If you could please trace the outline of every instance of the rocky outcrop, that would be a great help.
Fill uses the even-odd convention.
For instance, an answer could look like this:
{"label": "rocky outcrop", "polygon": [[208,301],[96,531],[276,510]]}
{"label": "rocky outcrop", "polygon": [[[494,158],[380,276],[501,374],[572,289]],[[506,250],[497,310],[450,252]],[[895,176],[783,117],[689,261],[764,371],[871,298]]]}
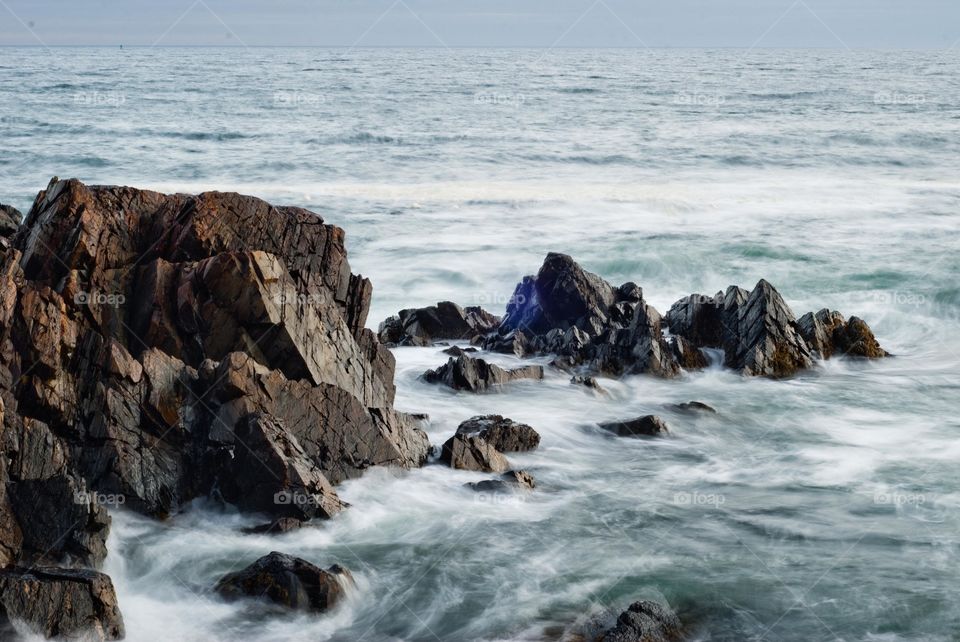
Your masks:
{"label": "rocky outcrop", "polygon": [[459,357],[450,357],[447,363],[436,369],[426,371],[422,376],[426,382],[444,384],[456,390],[462,390],[472,392],[482,392],[499,389],[507,383],[524,379],[541,380],[544,374],[542,366],[525,366],[508,370],[487,362],[482,359],[463,355]]}
{"label": "rocky outcrop", "polygon": [[72,640],[116,640],[124,638],[124,626],[111,580],[108,576],[95,571],[40,567],[28,569],[12,568],[0,570],[0,639],[14,639],[14,627],[45,637]]}
{"label": "rocky outcrop", "polygon": [[509,470],[510,465],[506,458],[492,445],[479,436],[472,436],[458,433],[442,445],[440,460],[452,468],[471,471],[503,473]]}
{"label": "rocky outcrop", "polygon": [[246,511],[299,520],[329,517],[344,507],[332,486],[378,465],[413,467],[425,464],[430,445],[416,418],[394,411],[394,358],[365,326],[371,293],[370,282],[349,270],[342,231],[303,209],[272,206],[256,198],[227,193],[171,195],[122,187],[93,186],[53,179],[15,231],[1,219],[0,274],[0,564],[98,565],[104,557],[111,501],[147,515],[165,518],[191,499],[207,496],[222,499]]}
{"label": "rocky outcrop", "polygon": [[539,433],[529,425],[517,422],[499,415],[488,415],[474,417],[461,423],[456,431],[457,435],[470,436],[479,436],[501,453],[530,451],[538,447],[541,439]]}
{"label": "rocky outcrop", "polygon": [[517,287],[497,332],[485,340],[485,347],[490,350],[520,354],[557,354],[556,366],[568,368],[583,368],[589,371],[614,374],[648,373],[665,377],[675,376],[681,371],[673,351],[663,335],[660,314],[644,301],[642,290],[631,282],[615,288],[596,275],[586,271],[567,255],[551,253],[546,258],[537,275],[525,277]]}
{"label": "rocky outcrop", "polygon": [[[836,354],[874,358],[886,356],[866,323],[854,317],[847,323],[839,313],[826,310],[808,314],[798,320],[777,290],[764,279],[750,292],[734,286],[712,297],[695,294],[680,300],[672,306],[666,317],[670,332],[674,334],[677,353],[682,362],[687,359],[679,355],[688,354],[695,357],[690,348],[719,348],[723,350],[726,366],[748,376],[787,377],[812,367],[816,357],[827,359]],[[692,360],[685,367],[697,367]]]}
{"label": "rocky outcrop", "polygon": [[226,599],[253,598],[264,600],[295,611],[322,612],[334,607],[345,596],[347,588],[354,583],[348,570],[336,565],[324,570],[305,560],[277,552],[271,552],[244,569],[227,575],[216,584],[215,590]]}
{"label": "rocky outcrop", "polygon": [[474,340],[487,334],[500,323],[500,319],[478,307],[462,308],[454,303],[447,301],[424,308],[402,310],[396,315],[387,319],[380,324],[378,334],[380,340],[384,345],[421,346],[428,346],[439,340]]}
{"label": "rocky outcrop", "polygon": [[478,482],[471,482],[466,485],[477,492],[494,493],[512,493],[533,490],[536,486],[534,479],[527,471],[517,470],[519,471],[509,471],[503,474],[499,479],[485,480]]}
{"label": "rocky outcrop", "polygon": [[653,415],[648,415],[629,420],[610,422],[605,422],[597,424],[603,429],[622,437],[649,436],[662,436],[668,434],[669,430],[665,421],[660,417]]}
{"label": "rocky outcrop", "polygon": [[682,639],[682,626],[680,620],[670,608],[655,602],[643,600],[633,603],[618,618],[615,626],[600,636],[597,642],[674,642]]}

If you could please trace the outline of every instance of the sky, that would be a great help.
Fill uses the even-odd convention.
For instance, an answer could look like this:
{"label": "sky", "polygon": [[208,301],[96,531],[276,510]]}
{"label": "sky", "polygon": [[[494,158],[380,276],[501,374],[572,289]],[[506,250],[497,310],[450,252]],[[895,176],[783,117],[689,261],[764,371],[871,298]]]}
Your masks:
{"label": "sky", "polygon": [[77,45],[174,46],[205,45],[266,46],[555,47],[826,47],[849,48],[960,48],[960,0],[0,0],[0,45]]}

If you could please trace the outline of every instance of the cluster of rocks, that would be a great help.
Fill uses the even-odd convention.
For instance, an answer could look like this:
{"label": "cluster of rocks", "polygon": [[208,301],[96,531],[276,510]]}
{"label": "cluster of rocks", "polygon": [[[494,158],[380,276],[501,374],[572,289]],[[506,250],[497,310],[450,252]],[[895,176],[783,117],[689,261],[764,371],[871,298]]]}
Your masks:
{"label": "cluster of rocks", "polygon": [[499,492],[523,489],[530,490],[536,486],[533,478],[528,472],[511,470],[511,466],[504,453],[532,451],[539,446],[541,438],[538,432],[530,426],[499,415],[475,416],[461,423],[453,436],[444,443],[441,449],[440,460],[452,468],[479,472],[502,473],[500,478],[467,484],[476,491]]}
{"label": "cluster of rocks", "polygon": [[[751,291],[735,286],[713,296],[693,294],[675,303],[664,317],[644,300],[642,288],[631,282],[616,287],[584,269],[566,254],[549,253],[536,276],[527,276],[519,283],[498,326],[474,323],[466,334],[467,318],[491,321],[497,317],[473,308],[469,315],[449,303],[430,308],[403,311],[403,318],[428,317],[435,336],[451,337],[458,334],[489,351],[525,356],[549,356],[556,367],[588,374],[620,375],[646,373],[662,377],[675,377],[683,371],[708,367],[707,348],[722,349],[726,366],[746,376],[787,377],[814,366],[815,360],[840,356],[875,358],[886,356],[866,322],[854,316],[847,320],[839,313],[827,310],[806,314],[798,320],[777,290],[763,279]],[[439,369],[425,374],[426,380],[443,382],[457,389],[477,391],[486,389],[482,375],[473,372],[486,367],[482,359],[461,355],[470,361],[451,360]],[[429,336],[418,323],[410,324],[417,332],[412,335],[398,335],[396,317],[383,322],[380,333],[417,345],[429,345]],[[432,311],[444,306],[459,312],[441,316]],[[436,324],[450,318],[450,329],[436,328]],[[494,370],[493,381],[498,382],[505,374]],[[518,370],[515,376],[528,376]]]}
{"label": "cluster of rocks", "polygon": [[[0,626],[15,620],[32,632],[69,637],[86,630],[101,638],[119,638],[123,629],[109,578],[94,571],[105,557],[110,520],[105,504],[114,502],[149,516],[165,518],[196,497],[213,497],[250,512],[266,514],[287,529],[300,520],[328,517],[345,508],[334,486],[375,466],[417,467],[426,463],[430,444],[417,418],[394,411],[394,356],[365,325],[371,296],[370,281],[350,272],[342,231],[304,209],[272,206],[258,199],[230,193],[171,195],[120,187],[87,186],[75,180],[52,180],[24,219],[9,207],[0,208],[0,568]],[[72,608],[56,612],[67,601]]]}
{"label": "cluster of rocks", "polygon": [[428,346],[439,340],[461,340],[474,341],[487,334],[500,324],[501,319],[476,306],[463,308],[452,302],[446,301],[433,306],[417,309],[405,309],[381,323],[378,333],[381,343],[388,346]]}

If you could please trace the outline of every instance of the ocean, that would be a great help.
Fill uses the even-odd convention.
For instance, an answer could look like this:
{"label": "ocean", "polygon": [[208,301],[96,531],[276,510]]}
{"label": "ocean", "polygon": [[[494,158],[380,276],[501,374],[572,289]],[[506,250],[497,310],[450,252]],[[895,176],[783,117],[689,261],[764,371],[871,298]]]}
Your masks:
{"label": "ocean", "polygon": [[[509,457],[539,482],[531,495],[493,501],[462,486],[487,476],[434,465],[410,472],[376,470],[337,489],[352,507],[331,521],[278,537],[240,534],[258,520],[200,502],[163,524],[117,510],[105,569],[116,583],[129,640],[454,640],[555,640],[569,623],[646,598],[668,602],[690,627],[691,639],[718,641],[951,641],[960,636],[960,418],[960,98],[959,51],[460,49],[35,48],[0,48],[0,201],[25,211],[51,176],[182,192],[230,189],[309,209],[346,230],[351,265],[375,285],[370,328],[400,309],[450,300],[502,313],[519,279],[536,271],[548,251],[565,252],[612,283],[635,281],[661,313],[682,296],[769,280],[798,314],[827,307],[864,318],[893,357],[879,362],[831,361],[811,374],[784,381],[746,379],[716,367],[669,382],[643,376],[601,381],[608,398],[572,386],[559,371],[488,396],[459,395],[419,381],[418,374],[445,361],[441,348],[397,348],[397,406],[431,415],[430,442],[439,445],[470,415],[498,413],[533,425],[544,437],[539,450]],[[359,585],[342,607],[323,617],[266,618],[215,598],[210,589],[222,574],[273,550],[351,569]],[[595,422],[658,413],[672,426],[668,440],[621,440],[602,434]],[[692,418],[666,406],[692,400],[709,403],[719,414]]]}

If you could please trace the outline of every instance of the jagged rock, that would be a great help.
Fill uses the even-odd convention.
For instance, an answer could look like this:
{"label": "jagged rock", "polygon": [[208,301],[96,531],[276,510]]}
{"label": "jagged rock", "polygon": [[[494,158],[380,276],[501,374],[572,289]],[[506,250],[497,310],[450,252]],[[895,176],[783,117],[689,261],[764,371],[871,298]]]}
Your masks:
{"label": "jagged rock", "polygon": [[418,309],[407,309],[381,323],[377,334],[383,344],[396,345],[428,346],[439,340],[470,340],[488,333],[500,323],[500,318],[493,315],[476,306],[464,309],[452,302],[444,301],[436,305]]}
{"label": "jagged rock", "polygon": [[521,491],[529,491],[534,489],[536,485],[532,475],[524,471],[521,470],[517,471],[509,471],[503,474],[499,479],[485,480],[478,482],[470,482],[466,486],[478,492],[507,493],[511,493]]}
{"label": "jagged rock", "polygon": [[622,437],[645,436],[660,436],[668,434],[669,430],[665,421],[659,417],[654,415],[647,415],[630,420],[599,423],[600,427]]}
{"label": "jagged rock", "polygon": [[452,346],[441,351],[445,354],[458,357],[467,354],[471,354],[479,352],[477,348],[470,346],[471,347],[462,348],[459,346]]}
{"label": "jagged rock", "polygon": [[479,436],[471,436],[464,434],[457,434],[442,445],[440,460],[453,468],[474,471],[503,473],[510,469],[510,465],[506,458],[492,445]]}
{"label": "jagged rock", "polygon": [[786,377],[813,366],[809,347],[800,335],[794,315],[778,292],[766,280],[761,280],[750,294],[746,302],[740,307],[737,318],[739,339],[726,353],[727,365],[747,375],[754,376]]}
{"label": "jagged rock", "polygon": [[649,373],[665,377],[677,376],[679,367],[663,335],[659,312],[644,302],[641,288],[631,283],[615,288],[599,277],[586,271],[567,255],[549,253],[536,276],[526,276],[517,287],[497,332],[487,337],[484,344],[487,349],[518,354],[557,354],[556,366],[567,369],[576,367],[610,374]]}
{"label": "jagged rock", "polygon": [[247,534],[281,534],[298,530],[303,527],[304,522],[298,519],[289,517],[282,517],[271,522],[243,529],[243,532]]}
{"label": "jagged rock", "polygon": [[80,640],[116,640],[124,638],[124,626],[111,580],[107,575],[94,571],[57,568],[9,568],[0,571],[0,638],[9,639],[13,638],[12,622],[16,621],[31,632],[49,638]]}
{"label": "jagged rock", "polygon": [[643,600],[633,603],[618,617],[616,626],[601,635],[598,642],[674,642],[682,638],[682,624],[674,612],[668,607],[655,602]]}
{"label": "jagged rock", "polygon": [[847,356],[869,358],[882,358],[890,355],[879,344],[871,329],[862,319],[853,316],[848,322],[839,312],[823,309],[815,313],[808,313],[799,319],[798,324],[801,334],[814,352],[824,359],[828,359],[834,356]]}
{"label": "jagged rock", "polygon": [[244,569],[227,575],[217,582],[215,590],[226,599],[231,600],[245,597],[263,599],[291,610],[313,612],[323,612],[335,606],[345,596],[346,588],[354,582],[348,570],[336,565],[324,570],[307,561],[280,552],[271,552]]}
{"label": "jagged rock", "polygon": [[668,407],[678,412],[689,413],[701,413],[716,414],[717,412],[714,408],[702,402],[696,401],[691,401],[677,404],[672,404]]}
{"label": "jagged rock", "polygon": [[517,422],[499,415],[488,415],[474,417],[461,423],[455,434],[467,436],[479,436],[501,453],[530,451],[538,447],[541,439],[539,434],[529,425]]}
{"label": "jagged rock", "polygon": [[680,336],[676,336],[671,339],[671,344],[675,358],[680,366],[687,370],[698,370],[703,369],[709,366],[709,361],[703,352],[686,339]]}
{"label": "jagged rock", "polygon": [[525,379],[543,380],[543,366],[525,366],[508,370],[487,362],[482,359],[463,355],[459,357],[451,357],[446,364],[434,370],[428,370],[422,375],[423,379],[429,383],[442,383],[456,390],[464,390],[472,392],[482,392],[500,387],[510,382]]}
{"label": "jagged rock", "polygon": [[0,238],[4,239],[8,239],[16,233],[23,220],[23,215],[16,209],[8,205],[0,204]]}
{"label": "jagged rock", "polygon": [[345,506],[318,467],[309,457],[281,420],[263,413],[253,413],[246,416],[238,423],[234,434],[236,439],[232,456],[222,469],[216,484],[226,500],[242,510],[298,519],[329,518],[342,510]]}

